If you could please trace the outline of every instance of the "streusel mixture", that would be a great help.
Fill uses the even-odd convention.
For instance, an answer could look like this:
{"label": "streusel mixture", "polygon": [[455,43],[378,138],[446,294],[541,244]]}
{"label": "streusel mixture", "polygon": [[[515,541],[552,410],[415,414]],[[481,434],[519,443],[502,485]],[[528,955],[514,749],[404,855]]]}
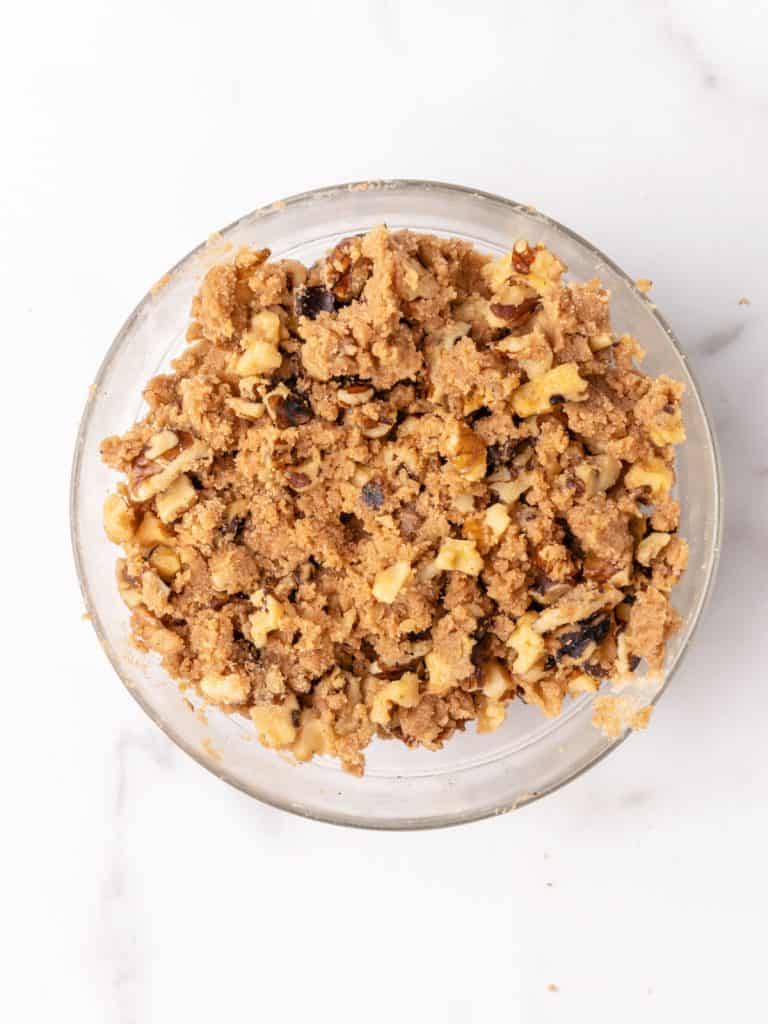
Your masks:
{"label": "streusel mixture", "polygon": [[667,638],[680,622],[668,598],[686,563],[687,545],[678,535],[679,506],[672,496],[675,445],[684,440],[679,382],[643,375],[639,342],[611,331],[608,294],[597,281],[565,283],[563,264],[546,248],[519,241],[499,260],[477,251],[468,242],[381,228],[345,239],[311,268],[246,248],[208,272],[192,305],[189,346],[168,373],[146,385],[147,416],[123,435],[103,441],[104,460],[127,477],[105,503],[106,533],[125,550],[117,566],[117,585],[131,611],[135,644],[159,654],[170,675],[227,711],[249,715],[262,742],[305,761],[318,753],[336,756],[352,773],[363,771],[363,751],[375,735],[435,749],[473,720],[481,732],[498,728],[516,698],[557,716],[565,697],[597,691],[602,681],[628,679],[642,661],[660,671]]}

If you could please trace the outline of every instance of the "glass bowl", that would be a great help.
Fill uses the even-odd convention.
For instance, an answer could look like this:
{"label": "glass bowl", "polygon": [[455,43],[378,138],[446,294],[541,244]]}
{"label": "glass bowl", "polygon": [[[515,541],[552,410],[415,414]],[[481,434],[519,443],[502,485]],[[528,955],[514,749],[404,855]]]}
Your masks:
{"label": "glass bowl", "polygon": [[113,574],[118,549],[105,538],[101,521],[103,499],[116,477],[99,459],[99,441],[128,428],[143,412],[142,388],[149,378],[162,371],[183,348],[191,299],[205,270],[234,247],[245,244],[269,247],[276,258],[292,257],[309,264],[344,236],[366,231],[377,224],[461,237],[492,253],[503,253],[518,236],[549,245],[566,263],[574,279],[600,278],[611,291],[614,329],[635,334],[647,352],[645,369],[652,374],[666,373],[686,383],[683,409],[689,442],[678,450],[678,492],[682,505],[681,533],[690,545],[690,566],[673,595],[684,625],[669,645],[665,681],[650,692],[655,700],[681,662],[712,586],[719,547],[720,515],[719,475],[713,434],[685,356],[666,322],[625,273],[581,237],[531,208],[500,197],[452,185],[420,181],[382,181],[342,185],[299,195],[246,215],[185,257],[139,304],[120,331],[102,363],[81,422],[75,450],[71,495],[73,547],[82,591],[95,631],[117,674],[148,715],[182,749],[217,776],[266,803],[308,817],[346,825],[385,829],[427,828],[470,821],[514,809],[547,794],[587,769],[622,741],[604,737],[591,723],[591,702],[586,696],[566,704],[562,716],[551,721],[521,702],[514,702],[503,726],[492,734],[457,733],[440,753],[408,749],[400,743],[375,741],[368,750],[366,776],[354,778],[325,757],[300,766],[258,744],[248,720],[211,709],[198,714],[151,655],[143,655],[130,645],[127,610],[119,598]]}

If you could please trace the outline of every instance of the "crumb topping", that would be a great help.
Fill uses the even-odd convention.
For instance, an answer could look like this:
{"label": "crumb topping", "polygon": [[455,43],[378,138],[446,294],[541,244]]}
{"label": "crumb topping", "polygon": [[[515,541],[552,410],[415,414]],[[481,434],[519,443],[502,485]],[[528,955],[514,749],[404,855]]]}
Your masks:
{"label": "crumb topping", "polygon": [[[187,348],[168,373],[149,380],[144,395],[150,411],[123,435],[103,441],[102,458],[124,478],[103,505],[106,535],[124,550],[115,570],[137,647],[157,653],[172,677],[229,713],[249,716],[262,743],[304,759],[331,754],[350,772],[363,772],[365,748],[376,735],[435,750],[472,720],[481,733],[498,729],[516,698],[557,716],[564,700],[631,677],[643,659],[651,671],[661,670],[667,638],[680,624],[668,596],[687,565],[674,487],[674,447],[685,439],[680,407],[682,384],[641,373],[642,350],[635,339],[612,332],[608,292],[596,281],[567,283],[562,262],[544,247],[519,240],[497,260],[466,242],[382,227],[344,240],[308,269],[294,260],[270,260],[269,250],[243,249],[208,271],[192,304]],[[643,723],[600,696],[594,721],[611,733]]]}

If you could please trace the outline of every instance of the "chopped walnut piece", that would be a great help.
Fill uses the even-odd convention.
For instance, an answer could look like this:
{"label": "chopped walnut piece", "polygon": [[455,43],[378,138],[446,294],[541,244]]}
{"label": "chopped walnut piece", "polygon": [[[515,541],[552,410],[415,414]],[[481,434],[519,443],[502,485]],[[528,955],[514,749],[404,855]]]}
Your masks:
{"label": "chopped walnut piece", "polygon": [[241,345],[244,350],[235,363],[234,372],[241,377],[258,376],[271,373],[281,366],[283,357],[279,350],[280,332],[280,320],[276,313],[262,310],[253,317],[251,328],[241,339]]}
{"label": "chopped walnut piece", "polygon": [[189,470],[198,462],[210,456],[210,449],[202,441],[195,441],[187,448],[179,453],[172,461],[158,471],[140,481],[134,489],[134,496],[136,500],[142,502],[147,501],[165,490],[183,473]]}
{"label": "chopped walnut piece", "polygon": [[284,611],[280,603],[271,595],[258,592],[251,596],[252,603],[257,605],[257,609],[249,618],[251,642],[258,650],[266,645],[269,634],[279,628],[284,616]]}
{"label": "chopped walnut piece", "polygon": [[400,561],[377,573],[372,589],[373,596],[379,601],[386,604],[390,604],[394,602],[411,573],[411,565],[406,561]]}
{"label": "chopped walnut piece", "polygon": [[458,421],[452,424],[445,441],[445,451],[456,470],[470,482],[475,482],[483,479],[486,473],[486,446],[482,439],[469,427],[464,423]]}
{"label": "chopped walnut piece", "polygon": [[278,749],[289,747],[295,740],[298,733],[299,715],[298,702],[294,694],[290,694],[280,704],[260,704],[250,707],[250,715],[260,741],[264,746]]}
{"label": "chopped walnut piece", "polygon": [[204,676],[199,685],[203,696],[213,703],[218,704],[245,704],[251,692],[251,684],[246,678],[236,673],[222,674],[210,673]]}
{"label": "chopped walnut piece", "polygon": [[674,479],[672,469],[660,458],[654,456],[635,462],[626,473],[624,479],[625,484],[628,489],[637,489],[647,488],[654,498],[664,498],[671,489]]}
{"label": "chopped walnut piece", "polygon": [[179,437],[173,430],[165,429],[154,435],[145,449],[143,455],[148,460],[154,460],[173,449],[179,445]]}
{"label": "chopped walnut piece", "polygon": [[155,503],[160,520],[165,523],[171,523],[194,505],[197,500],[198,494],[188,475],[184,474],[175,480],[167,490],[157,496]]}
{"label": "chopped walnut piece", "polygon": [[512,670],[517,674],[522,674],[528,671],[541,660],[545,653],[545,644],[539,633],[534,630],[533,626],[536,621],[536,615],[532,612],[527,612],[517,620],[515,628],[508,638],[507,643],[517,653]]}
{"label": "chopped walnut piece", "polygon": [[172,532],[151,512],[147,512],[143,516],[135,533],[134,540],[141,548],[150,548],[160,544],[171,544],[175,541]]}
{"label": "chopped walnut piece", "polygon": [[235,373],[242,377],[260,376],[269,374],[281,366],[283,357],[277,346],[262,339],[257,338],[250,341],[244,353],[237,359],[234,369]]}
{"label": "chopped walnut piece", "polygon": [[650,534],[641,541],[636,548],[635,557],[640,564],[645,566],[649,566],[655,557],[669,544],[672,536],[668,533],[656,532]]}
{"label": "chopped walnut piece", "polygon": [[521,386],[514,394],[512,400],[514,410],[521,418],[550,411],[553,404],[561,404],[566,401],[580,401],[584,396],[589,383],[581,377],[576,363],[565,363],[552,369]]}
{"label": "chopped walnut piece", "polygon": [[263,403],[233,397],[226,400],[226,405],[237,415],[250,420],[257,420],[265,413],[265,407]]}
{"label": "chopped walnut piece", "polygon": [[132,540],[136,531],[136,511],[131,507],[117,494],[111,494],[105,499],[103,513],[104,529],[109,539],[115,544],[126,544]]}
{"label": "chopped walnut piece", "polygon": [[400,678],[389,682],[376,692],[373,698],[370,714],[371,721],[378,725],[385,726],[389,723],[393,709],[397,707],[412,708],[418,703],[419,695],[419,677],[414,673],[405,673]]}
{"label": "chopped walnut piece", "polygon": [[181,568],[181,563],[179,557],[173,549],[165,545],[161,544],[154,548],[149,556],[148,561],[162,579],[166,581],[171,581]]}
{"label": "chopped walnut piece", "polygon": [[475,542],[471,540],[460,540],[450,539],[443,542],[435,562],[436,569],[443,571],[457,571],[476,577],[483,569],[483,560],[478,551]]}

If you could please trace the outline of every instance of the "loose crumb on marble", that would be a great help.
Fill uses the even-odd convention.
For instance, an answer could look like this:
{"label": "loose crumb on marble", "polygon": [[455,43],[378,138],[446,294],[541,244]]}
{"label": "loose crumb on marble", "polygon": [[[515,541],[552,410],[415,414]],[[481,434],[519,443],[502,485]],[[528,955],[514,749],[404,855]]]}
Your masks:
{"label": "loose crumb on marble", "polygon": [[739,306],[740,305],[751,305],[751,302],[749,298],[745,297],[741,297],[738,301]]}
{"label": "loose crumb on marble", "polygon": [[551,983],[547,985],[547,990],[552,993],[556,993],[560,991],[559,987],[557,984]]}
{"label": "loose crumb on marble", "polygon": [[[651,671],[662,669],[667,639],[680,625],[669,595],[687,565],[687,545],[678,533],[674,448],[685,440],[679,382],[642,373],[639,341],[612,328],[609,293],[597,281],[569,282],[558,256],[521,238],[497,260],[466,242],[382,227],[343,240],[309,268],[291,259],[271,261],[269,250],[243,248],[209,268],[192,303],[187,350],[144,388],[148,414],[121,436],[104,439],[101,455],[124,479],[104,502],[105,532],[121,548],[115,583],[130,612],[134,645],[157,654],[171,676],[225,713],[246,716],[263,744],[301,761],[328,754],[361,775],[365,749],[376,736],[435,751],[473,721],[481,734],[498,729],[520,701],[556,717],[567,699],[596,694],[604,682],[631,679],[642,659]],[[600,728],[644,727],[650,711],[620,712],[607,696],[596,701],[595,722]]]}
{"label": "loose crumb on marble", "polygon": [[653,283],[650,279],[644,278],[640,278],[635,281],[637,289],[643,293],[643,294],[647,294],[652,289]]}
{"label": "loose crumb on marble", "polygon": [[91,622],[92,620],[92,616],[90,612],[86,611],[81,615],[81,620],[87,622]]}

